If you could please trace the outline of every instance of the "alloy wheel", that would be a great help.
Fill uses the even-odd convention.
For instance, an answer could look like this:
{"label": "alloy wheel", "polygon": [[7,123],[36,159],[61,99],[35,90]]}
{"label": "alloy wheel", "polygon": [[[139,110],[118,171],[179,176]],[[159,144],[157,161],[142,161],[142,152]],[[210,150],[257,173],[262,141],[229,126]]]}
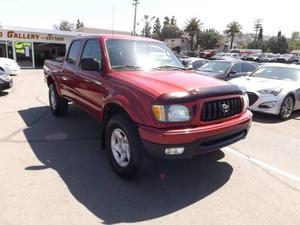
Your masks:
{"label": "alloy wheel", "polygon": [[115,160],[120,167],[127,167],[130,161],[130,148],[128,140],[125,134],[121,129],[117,128],[115,129],[114,129],[111,135],[111,149]]}

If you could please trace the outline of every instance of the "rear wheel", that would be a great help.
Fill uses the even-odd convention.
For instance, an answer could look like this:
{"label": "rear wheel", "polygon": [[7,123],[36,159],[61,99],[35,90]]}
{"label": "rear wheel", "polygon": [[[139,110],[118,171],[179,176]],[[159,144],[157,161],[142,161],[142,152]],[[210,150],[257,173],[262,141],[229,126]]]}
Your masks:
{"label": "rear wheel", "polygon": [[112,117],[109,121],[107,125],[105,137],[105,141],[108,158],[113,169],[117,174],[123,178],[128,179],[135,177],[142,163],[142,147],[136,126],[125,114],[120,114]]}
{"label": "rear wheel", "polygon": [[282,104],[281,107],[280,111],[279,116],[282,120],[286,120],[289,119],[292,114],[294,107],[294,99],[290,95],[288,96],[284,99]]}
{"label": "rear wheel", "polygon": [[51,112],[52,110],[53,115],[59,117],[59,116],[63,116],[67,113],[68,109],[68,101],[62,97],[58,95],[56,88],[54,84],[50,84],[49,87],[49,101]]}

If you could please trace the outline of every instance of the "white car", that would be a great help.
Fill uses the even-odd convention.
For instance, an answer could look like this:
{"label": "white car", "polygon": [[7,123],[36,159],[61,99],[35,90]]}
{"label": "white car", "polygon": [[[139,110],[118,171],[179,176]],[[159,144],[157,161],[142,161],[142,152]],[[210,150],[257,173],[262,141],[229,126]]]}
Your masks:
{"label": "white car", "polygon": [[20,70],[20,66],[17,63],[17,62],[9,58],[6,58],[0,57],[0,70],[1,70],[10,75],[15,75],[19,74]]}
{"label": "white car", "polygon": [[245,77],[242,77],[230,80],[230,83],[238,85],[242,90],[248,93],[249,101],[249,110],[254,111],[277,115],[282,119],[287,119],[291,116],[293,111],[300,109],[300,66],[293,65],[275,64],[267,64],[262,66],[255,72],[249,76]]}

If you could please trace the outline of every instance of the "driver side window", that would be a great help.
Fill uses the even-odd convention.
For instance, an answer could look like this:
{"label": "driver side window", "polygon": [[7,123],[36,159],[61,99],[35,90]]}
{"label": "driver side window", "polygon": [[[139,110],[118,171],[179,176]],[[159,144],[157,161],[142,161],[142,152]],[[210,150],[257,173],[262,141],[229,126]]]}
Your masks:
{"label": "driver side window", "polygon": [[83,51],[82,55],[81,60],[86,59],[92,59],[96,60],[101,66],[102,58],[102,56],[99,41],[95,39],[96,40],[88,40],[85,45]]}

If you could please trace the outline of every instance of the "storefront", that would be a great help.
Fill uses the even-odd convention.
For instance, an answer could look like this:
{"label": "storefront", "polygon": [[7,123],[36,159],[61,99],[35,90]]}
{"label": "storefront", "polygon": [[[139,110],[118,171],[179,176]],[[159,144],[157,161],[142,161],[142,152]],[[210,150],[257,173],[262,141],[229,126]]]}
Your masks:
{"label": "storefront", "polygon": [[53,59],[64,56],[67,48],[71,41],[75,38],[79,36],[80,34],[76,32],[69,32],[48,30],[28,29],[24,28],[4,27],[0,27],[0,57],[5,57],[10,58],[16,60],[19,65],[23,68],[38,68],[42,67],[46,59]]}

